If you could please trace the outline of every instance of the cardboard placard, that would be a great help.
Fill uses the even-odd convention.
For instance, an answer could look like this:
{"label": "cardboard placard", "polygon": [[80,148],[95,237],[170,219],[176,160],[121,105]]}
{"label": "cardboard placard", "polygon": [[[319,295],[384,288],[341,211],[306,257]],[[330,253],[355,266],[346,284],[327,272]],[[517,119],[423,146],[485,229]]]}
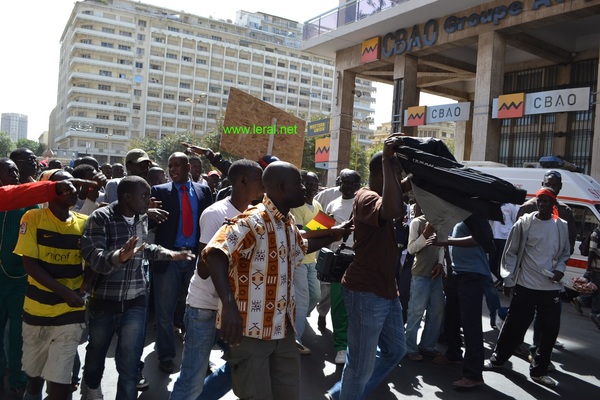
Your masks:
{"label": "cardboard placard", "polygon": [[221,138],[221,150],[237,156],[252,160],[258,160],[266,154],[270,154],[301,168],[305,131],[305,121],[238,89],[232,88],[230,90]]}

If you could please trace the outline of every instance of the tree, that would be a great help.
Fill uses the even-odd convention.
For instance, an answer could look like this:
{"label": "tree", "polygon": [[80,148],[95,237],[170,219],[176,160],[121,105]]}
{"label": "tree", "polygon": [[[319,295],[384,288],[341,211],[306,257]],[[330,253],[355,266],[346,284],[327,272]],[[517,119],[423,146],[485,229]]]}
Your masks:
{"label": "tree", "polygon": [[[32,140],[24,138],[17,140],[16,144],[16,148],[25,148],[29,149],[33,152],[35,153],[39,146],[39,142]],[[37,156],[42,155],[40,154],[36,154]]]}
{"label": "tree", "polygon": [[[175,152],[182,152],[186,149],[180,144],[183,142],[209,148],[214,152],[218,152],[220,147],[220,133],[215,132],[211,132],[204,135],[198,135],[187,131],[185,132],[166,135],[162,136],[160,141],[153,138],[147,137],[131,140],[129,149],[138,148],[144,149],[152,160],[159,164],[163,168],[167,167],[169,156]],[[223,154],[224,158],[234,159],[230,154]],[[206,170],[208,170],[208,161],[202,163]]]}
{"label": "tree", "polygon": [[6,132],[0,131],[0,157],[8,157],[12,151],[16,148],[10,137]]}

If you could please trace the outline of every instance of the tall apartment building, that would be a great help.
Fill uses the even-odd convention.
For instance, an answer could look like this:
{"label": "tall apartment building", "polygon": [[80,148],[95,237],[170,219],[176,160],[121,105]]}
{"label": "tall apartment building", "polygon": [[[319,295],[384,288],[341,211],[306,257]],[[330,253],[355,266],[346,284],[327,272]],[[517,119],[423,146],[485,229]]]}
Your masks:
{"label": "tall apartment building", "polygon": [[[322,116],[329,116],[335,97],[333,93],[335,73],[332,59],[301,52],[302,24],[291,20],[263,13],[238,12],[235,21],[215,19],[126,0],[86,1],[76,3],[62,35],[57,105],[53,113],[54,126],[50,133],[50,146],[59,153],[67,149],[95,156],[100,162],[121,160],[128,149],[130,140],[142,137],[160,139],[165,135],[189,131],[202,134],[217,130],[224,117],[230,88],[234,87],[307,120]],[[358,119],[372,115],[375,89],[369,80],[356,87],[363,94],[355,110]]]}
{"label": "tall apartment building", "polygon": [[0,119],[0,131],[5,132],[9,135],[12,141],[15,142],[21,139],[27,139],[28,123],[28,116],[26,115],[15,113],[2,113]]}

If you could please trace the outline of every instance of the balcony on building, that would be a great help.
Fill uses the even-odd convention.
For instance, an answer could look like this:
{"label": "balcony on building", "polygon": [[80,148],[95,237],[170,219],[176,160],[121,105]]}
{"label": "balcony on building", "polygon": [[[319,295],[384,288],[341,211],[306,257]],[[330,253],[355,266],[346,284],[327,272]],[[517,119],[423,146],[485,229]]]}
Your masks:
{"label": "balcony on building", "polygon": [[372,0],[354,0],[319,15],[305,22],[303,35],[302,50],[315,54],[331,58],[335,56],[335,52],[348,47],[348,43],[361,43],[366,39],[392,32],[400,28],[414,25],[416,21],[422,22],[466,9],[485,2],[481,0],[463,0],[459,1],[437,0],[381,0],[373,2]]}

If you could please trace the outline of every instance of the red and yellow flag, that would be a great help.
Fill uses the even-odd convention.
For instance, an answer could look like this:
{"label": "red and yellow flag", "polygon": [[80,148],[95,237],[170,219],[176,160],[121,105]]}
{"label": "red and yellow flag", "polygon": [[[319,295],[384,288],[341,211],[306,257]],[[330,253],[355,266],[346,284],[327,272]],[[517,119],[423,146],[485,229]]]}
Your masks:
{"label": "red and yellow flag", "polygon": [[304,230],[311,231],[319,230],[328,229],[334,226],[336,222],[334,218],[329,216],[322,211],[319,211],[317,215],[310,221],[304,226]]}

